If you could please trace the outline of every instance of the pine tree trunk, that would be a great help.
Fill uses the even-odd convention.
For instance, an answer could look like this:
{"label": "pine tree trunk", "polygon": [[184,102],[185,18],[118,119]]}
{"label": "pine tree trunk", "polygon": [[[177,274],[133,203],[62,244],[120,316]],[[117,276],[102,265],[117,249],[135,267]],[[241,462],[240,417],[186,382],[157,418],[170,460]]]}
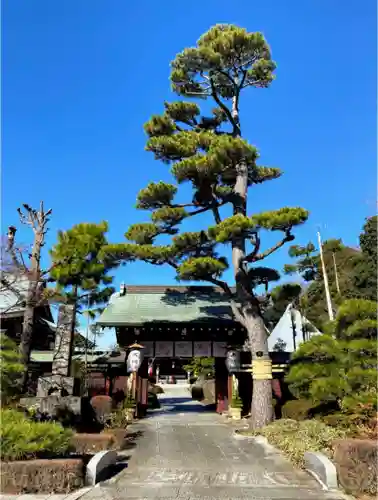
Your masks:
{"label": "pine tree trunk", "polygon": [[[242,324],[247,330],[252,359],[252,366],[253,388],[251,414],[251,427],[257,429],[272,421],[273,416],[271,380],[272,376],[271,365],[264,322],[261,313],[259,304],[253,293],[245,265],[246,249],[246,237],[240,237],[232,240],[232,261],[236,285],[236,291],[237,299],[241,307]],[[236,181],[234,187],[233,213],[247,216],[248,167],[245,161],[236,166]],[[236,121],[235,136],[241,136],[239,117],[239,111],[237,107],[237,100],[234,96],[232,114]]]}
{"label": "pine tree trunk", "polygon": [[[253,371],[252,375],[253,381],[252,396],[251,417],[250,424],[253,429],[258,429],[270,423],[273,418],[272,389],[272,379],[271,360],[270,358],[265,327],[263,320],[259,312],[254,313],[249,309],[245,314],[245,320],[251,352]],[[263,366],[261,371],[261,363]]]}

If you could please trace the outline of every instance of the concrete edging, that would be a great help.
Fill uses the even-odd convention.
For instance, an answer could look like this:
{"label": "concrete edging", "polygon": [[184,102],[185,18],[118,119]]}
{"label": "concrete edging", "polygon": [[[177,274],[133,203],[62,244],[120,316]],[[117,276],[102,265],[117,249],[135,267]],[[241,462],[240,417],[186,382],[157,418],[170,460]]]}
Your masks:
{"label": "concrete edging", "polygon": [[[239,433],[238,430],[233,430],[232,436],[236,439],[253,439],[256,437],[254,436],[244,435]],[[241,430],[246,430],[249,428],[247,427],[244,429],[238,429]]]}
{"label": "concrete edging", "polygon": [[95,485],[102,480],[102,476],[105,470],[112,466],[116,464],[117,460],[117,452],[113,450],[105,450],[95,454],[88,463],[86,469],[86,485],[91,486]]}
{"label": "concrete edging", "polygon": [[338,484],[337,473],[335,465],[329,460],[329,458],[322,453],[318,452],[305,452],[304,456],[305,466],[306,470],[320,483],[323,489],[330,490],[334,490],[338,489]]}

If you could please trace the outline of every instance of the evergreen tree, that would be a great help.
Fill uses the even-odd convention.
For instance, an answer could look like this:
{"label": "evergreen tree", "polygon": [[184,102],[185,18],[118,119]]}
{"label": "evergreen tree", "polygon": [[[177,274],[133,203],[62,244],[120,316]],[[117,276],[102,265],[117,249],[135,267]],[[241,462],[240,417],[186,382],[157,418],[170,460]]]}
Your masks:
{"label": "evergreen tree", "polygon": [[356,261],[356,263],[353,274],[353,282],[354,286],[358,291],[358,295],[362,298],[373,300],[377,300],[377,247],[378,243],[377,236],[377,227],[378,219],[376,215],[367,219],[360,237],[361,256]]}
{"label": "evergreen tree", "polygon": [[[302,313],[315,325],[322,330],[328,321],[328,311],[325,296],[323,276],[319,252],[315,248],[311,242],[304,246],[292,246],[289,251],[289,256],[298,260],[293,264],[284,265],[284,272],[291,275],[298,274],[308,285],[300,296],[299,307]],[[327,273],[333,308],[335,313],[339,305],[346,299],[359,296],[359,292],[354,285],[353,280],[354,271],[359,255],[358,250],[345,246],[340,239],[328,239],[323,244],[323,256]]]}
{"label": "evergreen tree", "polygon": [[[178,187],[164,182],[152,183],[138,193],[137,208],[152,211],[151,222],[132,225],[126,233],[127,243],[108,247],[108,253],[121,259],[137,259],[157,265],[168,264],[174,268],[179,280],[209,282],[222,288],[229,297],[235,318],[247,329],[251,349],[254,374],[251,426],[259,428],[272,420],[271,366],[267,342],[267,336],[259,302],[254,290],[255,285],[264,284],[279,276],[275,269],[252,267],[295,238],[292,232],[294,227],[307,221],[308,212],[300,207],[286,208],[251,215],[247,203],[248,189],[281,176],[282,172],[277,168],[257,165],[259,151],[242,137],[242,125],[240,117],[240,101],[242,93],[250,87],[263,89],[269,87],[274,78],[273,73],[276,66],[272,59],[269,46],[261,33],[252,33],[233,25],[216,25],[203,35],[194,47],[183,50],[171,64],[171,81],[173,91],[179,96],[213,102],[216,106],[210,114],[202,114],[196,102],[182,100],[165,104],[164,114],[153,116],[144,127],[149,138],[146,149],[154,154],[155,158],[171,166],[171,172],[178,185],[189,183],[193,189],[192,199],[182,205],[174,200]],[[189,218],[207,212],[213,215],[215,224],[195,232],[179,232],[178,225]],[[218,253],[219,244],[230,245],[232,250],[232,265],[236,289],[235,294],[221,277],[228,266],[227,259]],[[283,234],[273,247],[261,251],[264,230]],[[159,245],[155,241],[159,235],[173,235],[171,244]],[[225,215],[222,209],[228,205],[232,212]]]}
{"label": "evergreen tree", "polygon": [[296,397],[310,399],[315,405],[332,401],[340,403],[340,409],[349,412],[356,408],[358,404],[371,405],[372,412],[377,411],[377,326],[378,328],[376,302],[359,299],[350,299],[343,302],[338,311],[335,321],[328,325],[328,332],[323,335],[313,337],[308,341],[300,345],[298,349],[293,355],[291,368],[286,378],[291,390]]}
{"label": "evergreen tree", "polygon": [[1,368],[0,372],[1,378],[0,376],[1,403],[6,404],[19,393],[22,387],[22,383],[21,376],[25,371],[21,356],[15,343],[2,332],[0,335],[0,362]]}
{"label": "evergreen tree", "polygon": [[50,291],[51,297],[69,304],[74,304],[74,316],[72,320],[72,329],[71,334],[73,339],[76,316],[77,313],[85,312],[92,315],[102,311],[103,306],[107,303],[114,289],[111,285],[113,278],[107,274],[115,267],[115,263],[103,254],[102,250],[108,243],[106,236],[108,225],[105,221],[99,224],[89,223],[79,224],[64,232],[60,231],[58,235],[58,241],[50,251],[52,260],[51,277],[56,283],[56,288]]}

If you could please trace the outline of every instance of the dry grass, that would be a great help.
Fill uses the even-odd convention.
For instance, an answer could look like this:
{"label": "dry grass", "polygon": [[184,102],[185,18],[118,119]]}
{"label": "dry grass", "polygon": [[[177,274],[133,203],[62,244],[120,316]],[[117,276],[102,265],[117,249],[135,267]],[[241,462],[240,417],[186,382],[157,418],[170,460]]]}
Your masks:
{"label": "dry grass", "polygon": [[324,453],[329,456],[332,456],[332,443],[336,440],[345,436],[344,432],[327,426],[323,423],[316,420],[298,421],[287,419],[281,419],[257,431],[241,431],[241,434],[256,435],[263,435],[268,439],[269,443],[277,447],[291,462],[300,467],[304,468],[304,463],[303,456],[306,451],[319,451]]}

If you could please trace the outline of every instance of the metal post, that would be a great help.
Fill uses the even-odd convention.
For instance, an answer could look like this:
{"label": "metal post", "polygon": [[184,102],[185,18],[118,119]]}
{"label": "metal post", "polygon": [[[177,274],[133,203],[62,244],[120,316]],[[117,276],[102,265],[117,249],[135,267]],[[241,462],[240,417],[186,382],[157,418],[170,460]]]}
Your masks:
{"label": "metal post", "polygon": [[340,288],[339,284],[338,273],[336,261],[336,256],[334,252],[332,254],[333,258],[334,270],[335,274],[335,278],[336,288],[339,295],[340,293]]}
{"label": "metal post", "polygon": [[323,253],[321,238],[320,232],[317,232],[319,248],[320,256],[322,267],[323,276],[325,291],[327,305],[328,313],[330,321],[334,321],[334,317],[331,298],[330,294],[328,279],[324,260]]}

